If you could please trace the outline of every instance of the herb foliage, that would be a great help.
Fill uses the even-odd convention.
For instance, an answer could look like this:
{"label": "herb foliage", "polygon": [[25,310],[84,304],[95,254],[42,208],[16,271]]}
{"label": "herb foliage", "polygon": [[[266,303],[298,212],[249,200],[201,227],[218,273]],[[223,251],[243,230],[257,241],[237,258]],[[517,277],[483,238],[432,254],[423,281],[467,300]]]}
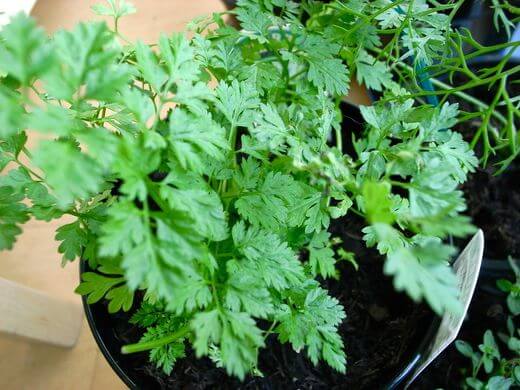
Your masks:
{"label": "herb foliage", "polygon": [[[424,300],[438,313],[460,310],[456,280],[448,264],[455,250],[443,241],[450,235],[459,237],[474,231],[468,219],[460,214],[466,207],[459,186],[478,161],[460,135],[448,129],[461,119],[457,106],[444,101],[439,107],[426,106],[410,86],[395,77],[396,72],[414,73],[404,59],[412,55],[430,65],[441,57],[451,30],[443,6],[428,7],[425,1],[336,1],[328,5],[308,0],[299,5],[287,0],[241,1],[235,13],[241,24],[240,31],[226,24],[222,13],[192,24],[193,39],[178,34],[161,36],[157,45],[127,42],[118,30],[118,18],[135,11],[129,3],[112,1],[94,11],[114,18],[113,30],[99,22],[83,23],[71,31],[61,31],[48,39],[31,18],[19,14],[0,32],[0,167],[5,173],[0,179],[0,249],[11,249],[23,223],[32,217],[46,221],[69,214],[74,220],[58,229],[56,236],[65,263],[80,257],[91,266],[77,290],[91,303],[107,298],[110,312],[131,309],[136,289],[145,291],[144,302],[131,321],[147,329],[140,343],[123,347],[125,353],[150,350],[150,359],[168,374],[190,345],[199,357],[207,355],[239,379],[251,372],[258,374],[257,356],[270,333],[304,353],[315,363],[322,360],[340,372],[346,371],[346,354],[337,328],[345,317],[344,308],[321,287],[316,277],[334,277],[338,257],[357,263],[347,251],[335,254],[328,228],[332,220],[354,213],[365,216],[364,241],[386,255],[385,272],[393,277],[395,286],[417,301]],[[348,91],[351,77],[391,98],[361,109],[367,125],[363,135],[341,134],[339,102]],[[42,140],[29,151],[27,129],[42,133]],[[352,136],[355,154],[344,154],[342,145]],[[391,34],[391,42],[383,48],[380,34]],[[270,324],[267,330],[259,327],[258,318]]]}

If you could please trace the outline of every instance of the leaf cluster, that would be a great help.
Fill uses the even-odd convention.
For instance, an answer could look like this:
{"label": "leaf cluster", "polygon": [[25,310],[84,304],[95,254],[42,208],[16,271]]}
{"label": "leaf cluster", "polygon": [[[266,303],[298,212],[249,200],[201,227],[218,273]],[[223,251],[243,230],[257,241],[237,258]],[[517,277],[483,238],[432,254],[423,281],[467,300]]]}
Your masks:
{"label": "leaf cluster", "polygon": [[[357,80],[376,93],[382,95],[382,101],[403,101],[412,98],[431,105],[447,102],[464,102],[464,113],[457,119],[460,124],[465,123],[466,136],[470,138],[472,148],[479,150],[481,161],[485,165],[489,160],[500,165],[499,172],[505,169],[519,154],[519,137],[520,105],[515,90],[520,69],[513,59],[514,53],[518,51],[519,41],[512,38],[512,32],[519,21],[520,9],[506,0],[491,0],[482,7],[491,7],[496,33],[506,36],[506,41],[486,46],[474,38],[470,30],[463,28],[456,29],[452,25],[465,1],[440,2],[423,0],[403,1],[337,0],[323,6],[313,8],[310,25],[323,32],[342,47],[340,54]],[[480,63],[479,58],[492,59],[490,63]]]}
{"label": "leaf cluster", "polygon": [[[49,38],[27,17],[19,14],[0,33],[0,63],[5,74],[0,80],[0,167],[5,173],[0,179],[0,249],[11,249],[22,224],[31,217],[46,221],[66,215],[73,221],[59,228],[56,235],[64,263],[79,258],[88,262],[92,272],[84,273],[78,291],[92,303],[106,298],[110,312],[131,309],[137,289],[146,293],[141,307],[131,320],[147,330],[139,343],[123,347],[126,353],[150,350],[150,359],[168,374],[190,346],[198,356],[211,356],[230,374],[241,378],[257,370],[257,357],[271,333],[298,351],[304,351],[315,365],[322,360],[341,373],[346,371],[346,350],[337,328],[345,317],[344,308],[320,286],[319,278],[335,277],[338,256],[358,265],[345,249],[336,255],[328,228],[332,221],[355,213],[365,218],[364,241],[386,255],[385,272],[393,276],[395,286],[417,301],[426,300],[437,313],[459,310],[457,281],[448,264],[455,250],[442,242],[450,235],[463,236],[474,230],[467,218],[460,215],[466,206],[458,187],[477,164],[477,159],[458,133],[448,130],[459,120],[457,105],[446,103],[434,108],[411,98],[361,108],[366,127],[361,134],[342,130],[340,103],[354,73],[359,81],[377,90],[390,84],[393,91],[401,90],[384,63],[369,52],[380,45],[377,31],[351,19],[369,11],[368,18],[383,29],[395,29],[395,39],[401,39],[402,23],[408,19],[384,1],[333,2],[330,7],[310,0],[299,5],[286,0],[240,1],[236,13],[241,30],[226,25],[221,14],[194,24],[191,40],[180,34],[162,35],[156,45],[126,43],[117,30],[118,19],[134,10],[128,3],[111,1],[95,11],[114,17],[114,30],[99,22],[82,23],[71,31],[62,31]],[[349,38],[334,24],[324,30],[318,26],[321,18],[338,17],[347,11],[344,28],[352,32]],[[417,30],[430,43],[423,45],[423,57],[440,51],[430,30]],[[44,135],[36,147],[29,150],[26,131],[30,129]],[[435,27],[445,22],[442,16],[426,13],[421,22]],[[427,12],[421,2],[404,10],[407,15]],[[365,46],[348,58],[352,42]],[[344,153],[343,142],[352,143],[354,153]]]}

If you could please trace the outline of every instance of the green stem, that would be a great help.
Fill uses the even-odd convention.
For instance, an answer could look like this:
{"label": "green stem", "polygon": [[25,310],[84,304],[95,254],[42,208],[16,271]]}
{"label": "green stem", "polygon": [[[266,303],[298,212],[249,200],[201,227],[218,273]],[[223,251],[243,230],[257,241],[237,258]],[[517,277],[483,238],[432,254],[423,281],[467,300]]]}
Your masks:
{"label": "green stem", "polygon": [[337,127],[338,128],[335,128],[336,141],[336,145],[339,151],[341,151],[343,150],[342,143],[342,135],[341,128]]}
{"label": "green stem", "polygon": [[278,323],[275,319],[267,331],[265,332],[264,336],[264,340],[267,339],[268,336],[273,333],[274,329]]}
{"label": "green stem", "polygon": [[[402,97],[404,98],[412,98],[430,95],[440,95],[444,93],[452,94],[461,98],[469,102],[482,109],[489,109],[490,106],[482,101],[462,91],[464,90],[475,87],[486,83],[490,81],[489,79],[484,79],[479,83],[469,83],[472,85],[466,85],[459,87],[454,87],[439,80],[431,77],[431,82],[436,86],[443,89],[445,91],[426,91]],[[398,60],[389,54],[378,48],[373,50],[381,54],[386,55],[389,60],[394,61],[396,65],[412,73],[414,71],[412,67]],[[502,114],[497,111],[493,111],[491,115],[493,116],[503,124],[507,124],[507,119]],[[504,73],[503,75],[514,73],[520,69],[520,67],[515,67]]]}
{"label": "green stem", "polygon": [[26,165],[24,164],[16,157],[15,160],[16,163],[28,171],[28,172],[39,180],[42,181],[44,181],[43,177],[38,174],[31,169]]}
{"label": "green stem", "polygon": [[231,192],[226,192],[221,194],[221,198],[224,199],[236,198],[240,196],[243,193],[239,191],[229,191]]}
{"label": "green stem", "polygon": [[191,331],[189,324],[184,326],[175,332],[167,336],[158,339],[145,342],[141,342],[133,344],[126,345],[121,348],[121,353],[125,354],[129,354],[134,353],[145,351],[164,346],[184,337]]}

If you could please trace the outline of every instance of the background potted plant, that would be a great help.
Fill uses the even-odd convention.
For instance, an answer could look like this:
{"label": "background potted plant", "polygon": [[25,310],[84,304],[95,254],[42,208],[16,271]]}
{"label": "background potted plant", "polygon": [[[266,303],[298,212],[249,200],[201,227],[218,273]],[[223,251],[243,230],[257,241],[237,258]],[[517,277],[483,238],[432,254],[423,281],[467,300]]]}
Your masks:
{"label": "background potted plant", "polygon": [[[111,363],[132,362],[134,369],[125,376],[175,386],[196,382],[202,386],[239,385],[235,376],[252,384],[332,386],[352,382],[369,386],[390,379],[407,357],[402,336],[412,351],[423,336],[418,330],[425,311],[404,296],[394,295],[380,268],[415,301],[425,300],[436,313],[460,310],[455,279],[448,262],[455,249],[441,241],[450,236],[464,236],[474,229],[461,213],[465,204],[458,186],[476,165],[476,158],[458,134],[447,129],[457,123],[458,107],[446,103],[436,108],[413,98],[387,66],[398,47],[415,48],[402,33],[406,27],[426,40],[415,58],[438,54],[439,34],[428,40],[432,23],[440,20],[448,33],[450,20],[440,16],[441,6],[425,12],[409,6],[404,15],[395,8],[404,4],[366,4],[360,11],[343,4],[241,1],[236,12],[242,30],[228,27],[220,14],[194,24],[194,38],[162,36],[154,50],[140,42],[131,45],[117,32],[117,19],[134,10],[128,3],[111,1],[95,10],[114,17],[114,30],[98,23],[81,24],[74,31],[57,33],[49,42],[31,19],[18,15],[1,33],[0,61],[4,75],[0,85],[2,169],[11,164],[1,182],[1,248],[11,248],[22,223],[31,216],[46,220],[69,213],[75,220],[57,230],[65,262],[81,257],[84,270],[78,292],[86,296],[91,323],[112,334],[111,342],[126,353],[149,351],[149,365],[144,355],[119,356]],[[354,73],[359,81],[396,99],[360,109],[365,126],[342,120],[340,102]],[[367,341],[373,345],[389,340],[399,354],[385,366],[368,366],[366,345],[357,348],[351,376],[346,375],[345,339],[355,341],[367,323],[377,336]],[[25,147],[27,127],[48,135],[33,152]],[[374,25],[392,35],[390,46],[381,46]],[[386,338],[394,328],[393,320],[402,321],[397,339]],[[97,338],[106,353],[108,336]],[[272,360],[278,351],[292,359]],[[386,63],[369,53],[369,49],[386,58]],[[364,248],[363,240],[382,254]],[[386,335],[380,321],[390,322]]]}

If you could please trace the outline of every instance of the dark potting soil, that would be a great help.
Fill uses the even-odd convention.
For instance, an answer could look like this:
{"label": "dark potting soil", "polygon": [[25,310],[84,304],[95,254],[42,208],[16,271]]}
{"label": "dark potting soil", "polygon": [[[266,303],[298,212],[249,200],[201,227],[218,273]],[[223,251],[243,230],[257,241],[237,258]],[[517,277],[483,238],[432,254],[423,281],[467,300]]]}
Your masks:
{"label": "dark potting soil", "polygon": [[[331,227],[332,235],[342,239],[345,250],[356,252],[359,268],[358,272],[347,262],[339,263],[340,280],[322,280],[322,285],[329,290],[330,294],[337,297],[346,310],[347,317],[339,329],[344,342],[347,355],[347,374],[343,376],[322,363],[315,367],[304,353],[295,353],[289,344],[282,345],[273,334],[268,338],[265,349],[260,350],[258,367],[265,377],[248,377],[242,382],[227,375],[223,369],[216,367],[208,358],[196,359],[192,351],[188,350],[187,357],[177,362],[171,375],[167,376],[148,362],[146,353],[124,356],[125,365],[135,372],[129,374],[143,378],[138,388],[163,389],[373,389],[383,388],[407,363],[427,331],[433,316],[425,306],[415,304],[405,295],[394,292],[391,280],[382,273],[383,259],[374,250],[366,249],[359,233],[362,225],[356,217],[350,216],[334,223]],[[136,342],[143,331],[128,323],[130,313],[111,316],[115,335],[121,345]]]}
{"label": "dark potting soil", "polygon": [[[484,257],[494,259],[503,260],[510,256],[520,258],[520,156],[513,161],[504,172],[497,174],[500,161],[508,157],[509,148],[505,152],[497,151],[497,154],[491,154],[485,167],[480,167],[473,173],[469,177],[462,189],[467,202],[467,213],[472,219],[474,224],[485,232],[485,246]],[[456,126],[454,130],[460,132],[466,140],[470,142],[482,123],[479,119],[473,119]],[[495,95],[496,90],[489,91],[481,88],[475,88],[468,91],[473,96],[489,104]],[[510,82],[506,88],[511,97],[520,95],[520,83],[514,83]],[[457,100],[462,111],[475,111],[475,107],[462,100]],[[475,152],[478,157],[483,155],[482,141],[476,144]],[[490,123],[497,128],[503,127],[492,118]],[[494,62],[482,64],[482,67],[493,66]]]}
{"label": "dark potting soil", "polygon": [[505,259],[509,256],[520,259],[520,163],[518,159],[510,165],[506,171],[499,175],[494,175],[496,169],[492,166],[485,168],[480,168],[473,174],[463,188],[468,205],[467,214],[472,217],[474,224],[484,231],[486,243],[485,250],[485,257],[495,259]]}

